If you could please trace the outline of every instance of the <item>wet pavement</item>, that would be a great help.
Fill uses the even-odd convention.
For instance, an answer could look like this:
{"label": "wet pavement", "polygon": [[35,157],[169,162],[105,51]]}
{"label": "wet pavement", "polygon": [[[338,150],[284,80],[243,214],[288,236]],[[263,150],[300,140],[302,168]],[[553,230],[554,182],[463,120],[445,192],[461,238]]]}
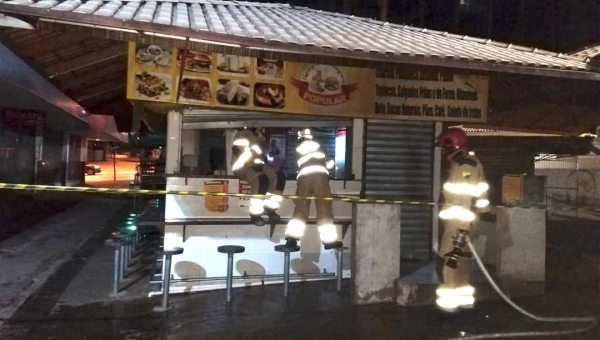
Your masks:
{"label": "wet pavement", "polygon": [[[393,304],[366,306],[361,307],[353,306],[347,294],[338,295],[333,282],[292,284],[293,291],[287,300],[283,298],[281,286],[258,287],[236,290],[231,308],[225,305],[223,291],[173,296],[172,309],[167,315],[152,313],[152,307],[159,303],[157,299],[142,299],[125,302],[96,303],[78,307],[56,307],[45,317],[37,313],[20,315],[0,330],[1,339],[202,339],[440,339],[462,335],[502,331],[555,330],[568,329],[571,325],[552,326],[538,324],[526,320],[501,302],[484,303],[473,310],[454,315],[441,314],[432,308],[406,308]],[[598,308],[597,303],[590,303],[590,298],[574,300],[570,297],[554,295],[543,298],[520,299],[524,306],[546,315],[588,315]],[[598,339],[599,333],[595,330],[582,335],[565,337],[564,339]]]}
{"label": "wet pavement", "polygon": [[[17,309],[26,300],[49,280],[68,267],[73,262],[74,256],[91,237],[100,231],[115,223],[111,218],[117,211],[123,207],[125,202],[94,197],[85,199],[62,212],[54,215],[46,216],[45,220],[0,243],[0,318],[10,317]],[[78,270],[71,270],[74,275],[78,274]]]}
{"label": "wet pavement", "polygon": [[[348,280],[342,295],[336,292],[334,281],[291,284],[290,297],[283,298],[283,287],[279,285],[235,289],[231,306],[225,305],[225,290],[171,296],[171,311],[165,314],[153,313],[153,307],[159,305],[159,298],[111,299],[107,296],[103,301],[77,304],[68,302],[78,299],[71,290],[85,289],[85,282],[94,282],[89,277],[85,280],[81,276],[93,276],[93,271],[86,259],[96,256],[101,259],[107,256],[98,254],[106,251],[105,234],[100,233],[92,238],[21,307],[15,315],[0,328],[0,339],[56,339],[69,340],[92,339],[162,339],[168,340],[201,339],[215,340],[232,339],[446,339],[463,335],[497,332],[565,330],[580,327],[580,324],[543,324],[528,320],[500,300],[478,303],[475,309],[454,314],[444,314],[431,307],[404,307],[393,304],[354,306],[350,298]],[[519,298],[517,302],[533,313],[545,316],[579,316],[600,315],[600,262],[593,246],[580,249],[569,243],[549,246],[547,266],[548,278],[546,294],[538,297]],[[600,340],[600,330],[597,328],[586,333],[553,338],[557,339]],[[600,230],[595,230],[579,243],[593,243]],[[95,275],[110,277],[111,273],[101,269]]]}

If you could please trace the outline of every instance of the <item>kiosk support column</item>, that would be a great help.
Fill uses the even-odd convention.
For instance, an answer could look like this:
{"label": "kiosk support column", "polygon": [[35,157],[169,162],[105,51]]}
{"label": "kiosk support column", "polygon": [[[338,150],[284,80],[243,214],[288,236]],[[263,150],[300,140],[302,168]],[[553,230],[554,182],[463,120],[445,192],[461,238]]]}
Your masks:
{"label": "kiosk support column", "polygon": [[182,122],[183,121],[181,113],[177,111],[169,111],[167,118],[167,143],[166,147],[167,151],[166,162],[166,174],[175,174],[179,173],[180,169],[181,140]]}

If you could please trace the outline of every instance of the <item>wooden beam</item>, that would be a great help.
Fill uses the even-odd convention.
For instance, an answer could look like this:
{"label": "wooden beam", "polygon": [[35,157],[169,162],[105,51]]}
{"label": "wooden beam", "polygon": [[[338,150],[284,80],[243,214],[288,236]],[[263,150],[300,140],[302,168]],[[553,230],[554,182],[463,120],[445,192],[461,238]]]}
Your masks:
{"label": "wooden beam", "polygon": [[85,102],[96,97],[104,94],[111,93],[124,90],[126,86],[124,83],[123,85],[119,85],[115,87],[109,88],[107,88],[101,92],[93,93],[77,99],[78,102]]}
{"label": "wooden beam", "polygon": [[104,109],[107,103],[112,103],[120,100],[126,96],[125,91],[119,93],[116,89],[115,91],[110,91],[100,95],[98,95],[83,102],[83,106],[91,112],[96,112],[91,109]]}
{"label": "wooden beam", "polygon": [[113,110],[116,108],[122,107],[127,105],[132,106],[131,102],[127,99],[124,93],[114,92],[116,93],[107,94],[103,96],[105,100],[100,101],[95,105],[86,105],[91,111],[95,111],[99,112],[103,114],[109,110]]}
{"label": "wooden beam", "polygon": [[73,45],[79,44],[90,37],[84,33],[82,34],[66,33],[59,36],[52,38],[48,43],[44,43],[26,44],[26,46],[23,46],[23,51],[26,55],[33,56],[40,54],[46,54],[56,50],[62,49],[64,47],[73,47]]}
{"label": "wooden beam", "polygon": [[110,76],[118,73],[121,77],[126,77],[127,66],[126,59],[121,62],[115,63],[107,67],[88,72],[81,76],[74,76],[64,77],[65,79],[57,83],[57,86],[63,91],[73,90],[80,85],[91,82],[95,80],[102,79],[108,79],[115,78],[115,76]]}
{"label": "wooden beam", "polygon": [[550,104],[545,103],[534,107],[526,107],[507,111],[490,113],[488,119],[487,125],[511,130],[518,129],[523,129],[545,131],[553,131],[565,134],[579,134],[586,131],[592,127],[600,124],[600,117],[597,112],[597,108],[582,106]]}
{"label": "wooden beam", "polygon": [[74,101],[81,102],[105,93],[112,92],[125,88],[127,82],[126,78],[122,78],[104,83],[90,88],[85,90],[84,92],[80,92],[74,95]]}
{"label": "wooden beam", "polygon": [[127,54],[128,50],[128,45],[125,43],[120,43],[118,44],[103,50],[90,53],[68,60],[58,63],[46,68],[46,73],[50,79],[63,75],[101,63],[114,59]]}

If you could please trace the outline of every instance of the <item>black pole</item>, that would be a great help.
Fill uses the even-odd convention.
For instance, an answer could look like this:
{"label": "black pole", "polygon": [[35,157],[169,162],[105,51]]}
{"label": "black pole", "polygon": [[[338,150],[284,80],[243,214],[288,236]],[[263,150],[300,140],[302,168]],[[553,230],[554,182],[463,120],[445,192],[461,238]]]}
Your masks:
{"label": "black pole", "polygon": [[361,183],[361,187],[360,198],[365,198],[366,194],[366,167],[367,163],[366,158],[367,140],[368,136],[367,132],[368,128],[368,121],[367,119],[363,119],[363,134],[362,147],[363,145],[362,152],[362,164]]}

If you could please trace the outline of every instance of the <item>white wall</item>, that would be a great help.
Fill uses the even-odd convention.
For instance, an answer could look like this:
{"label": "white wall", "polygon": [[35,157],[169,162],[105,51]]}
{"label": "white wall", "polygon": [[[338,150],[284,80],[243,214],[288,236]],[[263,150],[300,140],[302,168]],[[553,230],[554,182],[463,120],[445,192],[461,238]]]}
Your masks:
{"label": "white wall", "polygon": [[[172,225],[165,228],[165,248],[176,247],[184,247],[184,254],[173,257],[173,272],[175,278],[217,277],[226,275],[227,255],[218,253],[218,246],[229,244],[245,246],[246,252],[235,255],[234,275],[277,274],[283,274],[283,254],[274,251],[273,246],[284,243],[285,225],[278,225],[272,237],[269,236],[270,229],[268,225],[261,227],[248,224],[231,224],[233,225],[189,226],[185,227],[185,241],[183,237],[183,225]],[[180,218],[236,218],[249,219],[247,202],[233,197],[227,198],[227,212],[207,211],[206,206],[206,198],[198,196],[183,196],[167,195],[165,220]],[[335,273],[337,261],[335,254],[332,250],[325,251],[320,240],[316,225],[309,224],[300,243],[302,251],[291,254],[291,273]],[[188,178],[185,186],[185,178],[169,177],[167,184],[167,190],[176,190],[205,191],[205,181],[224,180],[228,181],[227,191],[231,193],[239,193],[239,180],[234,178]],[[360,181],[331,181],[332,192],[340,194],[357,195],[360,190]],[[217,288],[223,288],[224,283],[206,282],[201,284],[199,282],[173,285],[173,292]],[[352,220],[352,207],[350,203],[334,202],[334,215],[336,219]],[[293,201],[285,199],[279,212],[283,218],[291,217],[294,207]],[[287,181],[285,194],[294,194],[296,190],[296,181]],[[345,255],[345,275],[350,276],[350,248]],[[349,229],[343,241],[349,248],[351,237],[351,232]],[[253,284],[261,280],[243,280],[243,284]],[[338,235],[342,236],[342,226],[338,224]],[[311,217],[315,217],[315,208],[313,203]],[[282,281],[278,277],[274,282]]]}

